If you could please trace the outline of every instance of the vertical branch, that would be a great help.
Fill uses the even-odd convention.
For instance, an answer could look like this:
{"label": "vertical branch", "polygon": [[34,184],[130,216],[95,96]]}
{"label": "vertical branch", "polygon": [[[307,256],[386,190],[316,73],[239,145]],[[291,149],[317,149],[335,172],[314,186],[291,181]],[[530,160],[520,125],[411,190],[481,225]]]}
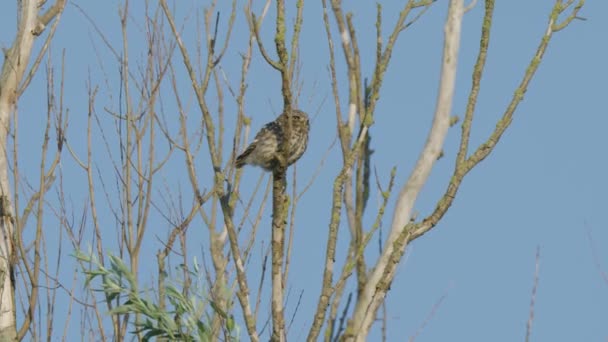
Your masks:
{"label": "vertical branch", "polygon": [[39,190],[30,199],[26,210],[29,211],[30,205],[29,203],[36,202],[36,222],[35,239],[33,243],[34,256],[33,271],[28,265],[29,263],[23,243],[22,237],[18,239],[20,252],[22,260],[26,267],[31,288],[28,300],[28,307],[26,316],[23,324],[17,334],[18,338],[22,338],[26,333],[34,319],[35,310],[38,304],[41,258],[41,246],[43,238],[43,222],[44,200],[47,189],[51,186],[55,178],[54,171],[59,161],[59,150],[47,171],[47,155],[49,144],[52,112],[55,111],[54,84],[54,74],[51,65],[50,57],[47,68],[48,81],[47,79],[47,118],[41,150],[41,158],[39,180]]}
{"label": "vertical branch", "polygon": [[[354,129],[357,115],[359,112],[359,119],[364,110],[359,100],[360,96],[360,81],[361,71],[359,51],[356,37],[356,33],[352,21],[352,13],[346,13],[346,21],[348,29],[349,45],[349,54],[352,62],[349,66],[349,103],[350,101],[348,124],[348,140],[345,144],[350,145],[350,139]],[[356,184],[356,190],[353,186],[353,172],[355,165],[347,170],[344,190],[343,199],[345,205],[346,215],[351,234],[350,244],[354,247],[350,251],[356,251],[361,239],[362,231],[362,227],[357,220],[362,218],[363,213],[357,212],[356,203],[356,197],[358,197],[359,183]],[[363,253],[357,259],[357,280],[358,294],[365,282],[366,274],[365,263]],[[360,163],[360,155],[355,155],[355,162],[358,166]],[[341,11],[335,4],[333,9]],[[364,145],[359,151],[363,153]]]}
{"label": "vertical branch", "polygon": [[[237,281],[240,289],[237,292],[237,298],[238,298],[242,308],[246,326],[250,337],[252,341],[257,342],[259,339],[255,326],[256,322],[256,318],[252,312],[249,300],[249,289],[245,270],[245,266],[238,247],[238,239],[235,227],[230,215],[224,214],[224,222],[226,226],[230,243],[231,253],[232,253],[237,273]],[[223,212],[232,214],[227,198],[223,197],[220,202]]]}
{"label": "vertical branch", "polygon": [[[215,278],[212,284],[212,297],[219,309],[225,311],[223,290],[226,286],[225,272],[226,260],[223,250],[225,246],[225,235],[218,231],[217,218],[218,212],[219,196],[211,196],[210,218],[205,221],[208,229],[210,244],[211,257],[215,273]],[[219,24],[219,12],[217,13],[214,27],[212,30],[212,17],[218,1],[213,0],[208,7],[204,9],[204,19],[203,19],[205,30],[204,38],[206,42],[205,46],[207,49],[207,63],[206,67],[202,67],[201,56],[203,52],[202,33],[197,33],[197,42],[196,49],[198,57],[199,72],[201,80],[205,77],[203,73],[208,74],[211,69],[211,75],[215,76],[217,70],[208,64],[215,53],[215,47],[217,43],[217,35]],[[217,151],[221,156],[222,150],[222,135],[223,115],[221,108],[223,101],[221,90],[216,83],[218,103],[218,109],[217,114],[219,125],[217,144]],[[222,319],[219,315],[213,314],[212,332],[216,337],[219,332],[219,326]],[[190,149],[187,142],[185,120],[182,120],[184,140],[187,153],[190,154]],[[190,163],[189,168],[193,169],[191,179],[195,179],[197,173],[194,169],[194,165]],[[201,216],[204,216],[204,209],[201,207]]]}
{"label": "vertical branch", "polygon": [[472,85],[467,104],[465,115],[461,129],[462,129],[460,146],[457,156],[457,167],[464,164],[468,152],[469,140],[474,113],[480,88],[481,80],[485,65],[490,38],[490,33],[492,25],[492,20],[494,9],[494,0],[485,1],[485,12],[481,31],[480,46],[476,63],[474,67],[472,78]]}
{"label": "vertical branch", "polygon": [[[271,340],[276,341],[285,341],[286,337],[284,312],[283,311],[284,294],[283,269],[285,249],[285,235],[286,221],[289,205],[289,201],[286,191],[286,163],[289,153],[289,142],[292,130],[291,113],[293,101],[291,87],[291,72],[289,55],[286,46],[285,5],[284,0],[276,0],[277,10],[275,41],[276,50],[279,60],[278,65],[282,81],[283,109],[287,117],[287,123],[284,134],[284,139],[280,142],[279,150],[282,156],[273,171],[273,208],[271,241],[272,259],[271,271],[272,289],[272,301],[271,306],[273,327]],[[303,1],[297,2],[298,10],[298,16],[296,22],[292,44],[292,50],[296,51],[302,19],[302,11]],[[292,54],[291,59],[294,65],[297,54]],[[257,24],[254,17],[255,32],[257,32]]]}
{"label": "vertical branch", "polygon": [[291,48],[289,68],[289,74],[292,78],[294,74],[295,65],[297,64],[297,60],[299,56],[298,50],[299,48],[299,39],[303,21],[303,12],[304,0],[297,0],[296,5],[297,10],[296,19],[294,25],[294,30],[291,42]]}
{"label": "vertical branch", "polygon": [[[171,30],[176,40],[182,56],[182,60],[190,78],[191,85],[196,95],[198,104],[203,117],[204,126],[206,130],[205,135],[207,139],[208,148],[214,172],[214,177],[215,185],[219,187],[215,190],[221,190],[221,188],[224,177],[221,171],[221,155],[217,152],[215,134],[215,126],[205,99],[205,94],[207,90],[212,70],[214,66],[213,54],[209,53],[204,75],[202,80],[199,85],[195,71],[191,62],[190,57],[177,29],[172,13],[165,0],[161,0],[160,4],[171,28]],[[211,41],[209,38],[207,47],[211,52]]]}
{"label": "vertical branch", "polygon": [[463,13],[463,0],[451,0],[444,30],[445,35],[440,86],[433,123],[425,145],[420,155],[417,163],[408,181],[401,191],[396,206],[392,226],[383,251],[371,274],[360,298],[356,306],[354,314],[348,325],[345,336],[349,340],[361,341],[365,339],[374,320],[377,310],[382,302],[392,280],[385,277],[385,271],[395,269],[397,263],[391,260],[394,251],[404,249],[406,243],[398,244],[398,239],[403,232],[408,221],[414,201],[429,175],[433,165],[439,155],[449,127],[449,121],[455,85],[456,69],[459,49],[461,24]]}
{"label": "vertical branch", "polygon": [[[360,73],[360,68],[355,32],[353,27],[348,27],[347,22],[352,23],[352,13],[344,14],[340,1],[331,1],[332,8],[341,39],[345,62],[347,66],[349,97],[348,117],[344,126],[341,125],[342,118],[338,118],[340,127],[340,136],[343,148],[343,159],[346,160],[346,156],[351,150],[351,141],[355,126],[357,113],[362,109],[358,107],[358,96],[359,88],[357,80]],[[347,221],[351,234],[351,246],[350,251],[356,250],[355,244],[357,240],[356,215],[355,216],[354,194],[352,180],[352,166],[345,172],[344,189],[342,194],[345,208]],[[328,39],[331,39],[328,34]]]}
{"label": "vertical branch", "polygon": [[327,240],[326,253],[321,293],[314,316],[313,323],[307,338],[308,341],[316,341],[324,322],[326,313],[331,296],[334,294],[333,279],[338,230],[341,219],[341,202],[345,181],[347,178],[346,174],[348,169],[352,168],[357,154],[358,153],[367,134],[369,127],[364,124],[360,131],[353,149],[349,152],[345,159],[344,165],[339,175],[335,179],[332,190],[332,202],[328,236]]}
{"label": "vertical branch", "polygon": [[[138,217],[136,240],[134,246],[134,254],[138,256],[140,251],[146,230],[151,206],[154,176],[162,166],[162,161],[157,167],[155,158],[156,150],[156,104],[158,100],[160,85],[168,69],[169,60],[169,56],[164,57],[160,52],[159,43],[155,36],[160,33],[156,25],[158,20],[158,16],[146,21],[146,31],[148,47],[149,52],[147,58],[146,72],[142,79],[143,86],[141,92],[142,92],[144,111],[141,128],[137,132],[137,145],[138,161],[137,165],[138,187],[138,208],[137,219]],[[142,152],[144,146],[147,146],[147,159]],[[147,133],[148,139],[147,145],[143,139]],[[171,151],[167,153],[170,155]]]}
{"label": "vertical branch", "polygon": [[[285,9],[284,0],[277,0],[277,12],[276,27],[275,42],[280,68],[282,83],[283,104],[284,110],[290,110],[292,105],[291,78],[289,70],[289,57],[286,45]],[[300,29],[297,25],[295,29]],[[285,135],[289,137],[289,134]]]}
{"label": "vertical branch", "polygon": [[280,167],[273,171],[273,204],[272,209],[273,213],[272,220],[271,246],[272,252],[272,301],[271,305],[273,325],[272,337],[271,341],[285,341],[285,324],[283,308],[284,287],[283,280],[283,265],[284,255],[286,219],[288,210],[288,198],[286,194],[286,176],[284,168]]}
{"label": "vertical branch", "polygon": [[[59,0],[42,16],[38,18],[38,1],[30,0],[21,0],[18,7],[16,34],[13,43],[9,49],[4,50],[4,57],[0,75],[0,283],[0,340],[14,340],[18,338],[16,328],[14,269],[14,227],[15,222],[9,178],[8,145],[8,139],[11,115],[15,114],[16,105],[22,92],[29,82],[22,83],[25,73],[28,68],[35,38],[43,32],[47,24],[56,17],[63,9],[65,2]],[[29,69],[34,73],[38,64]]]}
{"label": "vertical branch", "polygon": [[[291,260],[291,256],[293,245],[293,241],[295,230],[295,218],[296,210],[298,202],[297,187],[296,176],[295,168],[293,174],[292,195],[292,202],[288,205],[291,209],[289,215],[290,215],[289,232],[287,240],[287,246],[285,246],[286,252],[284,265],[283,276],[282,284],[286,284],[287,282]],[[284,216],[287,217],[288,213]]]}
{"label": "vertical branch", "polygon": [[[429,6],[433,1],[427,0],[416,2],[412,0],[407,1],[399,16],[385,49],[382,49],[381,21],[381,6],[377,4],[376,37],[376,64],[371,85],[364,84],[361,69],[359,50],[352,13],[344,13],[340,0],[331,0],[331,7],[338,30],[348,74],[349,90],[348,113],[344,122],[340,113],[340,104],[337,88],[333,42],[329,25],[327,1],[322,0],[324,20],[330,53],[330,70],[337,116],[338,133],[341,143],[344,161],[344,167],[335,184],[340,189],[334,188],[334,196],[340,196],[345,205],[347,222],[351,232],[351,240],[347,260],[348,266],[343,271],[339,284],[344,284],[356,265],[359,294],[367,282],[367,266],[363,257],[365,247],[370,238],[363,231],[362,220],[369,191],[370,157],[372,150],[370,146],[370,138],[367,130],[373,123],[373,114],[382,83],[383,76],[386,70],[395,44],[400,33],[408,26],[404,24],[412,8]],[[343,288],[332,289],[333,263],[337,235],[332,234],[331,226],[340,222],[341,205],[333,201],[330,228],[330,234],[328,244],[322,292],[308,340],[316,339],[324,319],[327,304],[332,294],[338,297],[332,300],[332,311],[330,320],[334,321]],[[357,118],[361,127],[356,141],[351,142]],[[357,165],[355,188],[353,188],[353,165]],[[332,333],[331,327],[329,333],[330,337]]]}
{"label": "vertical branch", "polygon": [[[85,169],[87,177],[88,196],[89,198],[88,205],[91,211],[92,221],[95,239],[95,246],[98,259],[103,266],[104,260],[103,255],[103,242],[99,217],[97,211],[96,195],[93,177],[93,160],[92,156],[93,152],[92,135],[92,120],[95,115],[95,102],[98,89],[97,87],[93,88],[89,77],[87,84],[88,99],[87,132],[87,154],[86,165],[81,166]],[[103,324],[99,310],[95,303],[94,308],[100,332],[102,330]],[[114,331],[119,331],[119,320],[115,315],[111,315],[112,325]],[[111,303],[106,296],[106,303],[111,310]],[[69,147],[69,144],[65,144]]]}
{"label": "vertical branch", "polygon": [[10,49],[5,52],[5,57],[0,76],[0,200],[1,218],[0,223],[1,227],[0,250],[0,328],[0,339],[5,340],[16,340],[15,296],[14,271],[14,217],[11,199],[10,184],[8,176],[9,164],[7,152],[8,135],[10,128],[10,120],[18,100],[16,94],[28,63],[35,37],[30,32],[35,27],[36,19],[36,6],[35,1],[23,1],[20,6],[20,11],[17,32],[14,42]]}
{"label": "vertical branch", "polygon": [[[129,1],[126,0],[122,8],[120,21],[121,23],[122,43],[121,74],[121,86],[124,93],[124,100],[125,108],[124,113],[119,113],[123,116],[118,120],[124,120],[125,130],[124,135],[125,143],[123,153],[124,158],[122,167],[124,196],[123,201],[123,224],[125,225],[122,230],[123,237],[130,259],[130,263],[131,271],[136,273],[137,265],[137,257],[134,250],[135,246],[135,229],[133,219],[133,191],[132,172],[133,164],[132,157],[134,130],[134,122],[135,118],[132,112],[131,97],[130,92],[131,88],[129,80],[129,48],[127,34],[127,23],[129,8]],[[129,315],[127,312],[122,318],[122,323],[119,323],[119,330],[115,332],[119,338],[126,336],[126,331],[129,319]]]}
{"label": "vertical branch", "polygon": [[529,342],[532,330],[532,327],[534,319],[534,311],[539,280],[540,260],[540,246],[537,246],[535,262],[535,269],[534,276],[533,285],[530,302],[529,311],[529,316],[528,320],[526,324],[526,331],[525,342]]}
{"label": "vertical branch", "polygon": [[[215,42],[211,35],[207,32],[207,47],[208,51],[207,60],[202,80],[198,80],[185,45],[181,38],[174,21],[173,15],[165,0],[161,0],[160,4],[166,17],[181,54],[183,63],[189,76],[192,88],[196,95],[197,101],[203,117],[206,140],[214,174],[214,183],[211,195],[219,199],[228,236],[230,250],[235,264],[238,287],[237,294],[243,314],[249,336],[252,341],[258,341],[255,318],[252,313],[249,301],[249,291],[244,262],[239,249],[237,232],[232,219],[234,210],[231,206],[231,197],[224,188],[225,175],[222,169],[221,161],[222,153],[218,149],[215,136],[216,132],[215,125],[205,98],[211,75],[221,56],[214,58],[214,51]],[[184,141],[186,157],[186,163],[192,187],[198,200],[201,201],[202,197],[194,169],[193,158],[188,146],[186,130],[182,119],[182,137]],[[211,252],[220,254],[224,239],[219,237],[211,242],[217,250]],[[229,25],[232,26],[235,8],[233,1],[233,11]]]}

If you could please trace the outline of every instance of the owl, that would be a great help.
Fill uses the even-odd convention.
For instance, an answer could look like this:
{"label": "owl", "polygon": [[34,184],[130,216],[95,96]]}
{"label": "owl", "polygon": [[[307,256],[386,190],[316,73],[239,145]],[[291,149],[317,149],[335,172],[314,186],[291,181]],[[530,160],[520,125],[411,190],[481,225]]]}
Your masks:
{"label": "owl", "polygon": [[285,111],[273,121],[265,125],[257,134],[249,146],[237,157],[235,165],[240,168],[247,164],[261,167],[266,171],[272,171],[283,157],[283,153],[279,150],[284,139],[287,139],[286,147],[288,148],[287,159],[284,165],[289,166],[297,161],[303,154],[307,148],[309,129],[309,119],[305,112],[298,110],[291,110],[291,131],[288,138],[286,136],[288,129],[288,117]]}

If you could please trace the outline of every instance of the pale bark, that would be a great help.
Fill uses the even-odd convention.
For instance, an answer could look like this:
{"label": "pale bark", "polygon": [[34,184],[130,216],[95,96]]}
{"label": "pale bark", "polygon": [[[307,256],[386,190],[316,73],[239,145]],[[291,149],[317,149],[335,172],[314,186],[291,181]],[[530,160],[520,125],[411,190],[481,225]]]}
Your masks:
{"label": "pale bark", "polygon": [[[35,73],[39,60],[28,70],[34,42],[36,38],[43,32],[47,24],[61,12],[65,5],[65,0],[59,0],[44,13],[39,16],[39,2],[34,0],[21,0],[18,5],[18,25],[16,35],[11,47],[3,51],[4,55],[4,61],[0,75],[0,200],[1,204],[0,213],[0,279],[1,283],[0,304],[0,340],[4,341],[17,340],[15,312],[15,286],[12,275],[15,260],[14,241],[15,218],[9,178],[9,166],[7,140],[9,133],[11,118],[15,111],[17,102],[22,92],[29,82],[30,75]],[[24,81],[25,72],[30,73]]]}
{"label": "pale bark", "polygon": [[404,249],[406,244],[396,244],[397,240],[403,234],[410,219],[413,206],[418,194],[425,183],[441,151],[449,126],[453,94],[454,93],[458,51],[460,40],[461,22],[463,14],[463,0],[451,0],[445,26],[445,36],[442,65],[442,70],[436,109],[432,126],[425,146],[413,171],[400,193],[393,218],[392,227],[381,256],[369,277],[355,308],[354,314],[348,325],[346,340],[364,341],[374,320],[378,309],[384,300],[389,286],[379,286],[391,283],[400,258],[395,259],[394,247]]}
{"label": "pale bark", "polygon": [[35,0],[23,0],[19,9],[19,18],[17,34],[13,44],[8,50],[4,51],[5,57],[0,78],[0,198],[2,202],[2,218],[0,222],[0,272],[2,281],[0,299],[0,339],[5,340],[16,340],[16,332],[14,290],[14,280],[11,275],[13,271],[13,237],[14,227],[12,199],[8,174],[9,163],[8,159],[7,138],[10,127],[10,119],[15,107],[19,94],[19,87],[27,68],[35,38],[34,34],[37,23],[37,5]]}

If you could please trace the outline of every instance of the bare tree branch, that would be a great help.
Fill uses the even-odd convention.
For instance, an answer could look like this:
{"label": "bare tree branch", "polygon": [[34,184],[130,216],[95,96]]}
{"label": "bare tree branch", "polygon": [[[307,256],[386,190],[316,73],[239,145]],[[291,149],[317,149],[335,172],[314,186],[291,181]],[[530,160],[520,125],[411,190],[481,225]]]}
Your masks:
{"label": "bare tree branch", "polygon": [[442,148],[449,126],[452,102],[454,91],[460,36],[461,23],[463,14],[463,0],[451,0],[445,26],[445,37],[439,91],[433,123],[426,142],[418,161],[407,182],[400,192],[395,209],[391,230],[388,236],[383,252],[370,275],[367,283],[356,306],[355,311],[345,333],[347,340],[363,341],[368,331],[375,318],[375,314],[388,290],[399,259],[393,259],[394,249],[405,249],[405,244],[399,245],[395,243],[404,230],[409,220],[414,203],[432,168]]}

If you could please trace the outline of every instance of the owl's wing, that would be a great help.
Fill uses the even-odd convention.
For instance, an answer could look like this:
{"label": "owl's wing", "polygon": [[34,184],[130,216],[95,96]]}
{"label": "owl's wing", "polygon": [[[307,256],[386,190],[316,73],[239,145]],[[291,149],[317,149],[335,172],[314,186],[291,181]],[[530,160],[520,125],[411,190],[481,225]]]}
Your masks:
{"label": "owl's wing", "polygon": [[271,135],[274,138],[282,136],[282,130],[280,126],[275,120],[271,122],[266,124],[256,135],[254,139],[246,149],[237,158],[235,164],[236,168],[240,168],[249,163],[247,159],[251,154],[257,147],[260,141],[263,141],[270,138]]}
{"label": "owl's wing", "polygon": [[240,168],[247,164],[247,158],[255,149],[256,148],[257,136],[256,137],[253,141],[236,159],[236,160],[235,164],[236,168]]}

